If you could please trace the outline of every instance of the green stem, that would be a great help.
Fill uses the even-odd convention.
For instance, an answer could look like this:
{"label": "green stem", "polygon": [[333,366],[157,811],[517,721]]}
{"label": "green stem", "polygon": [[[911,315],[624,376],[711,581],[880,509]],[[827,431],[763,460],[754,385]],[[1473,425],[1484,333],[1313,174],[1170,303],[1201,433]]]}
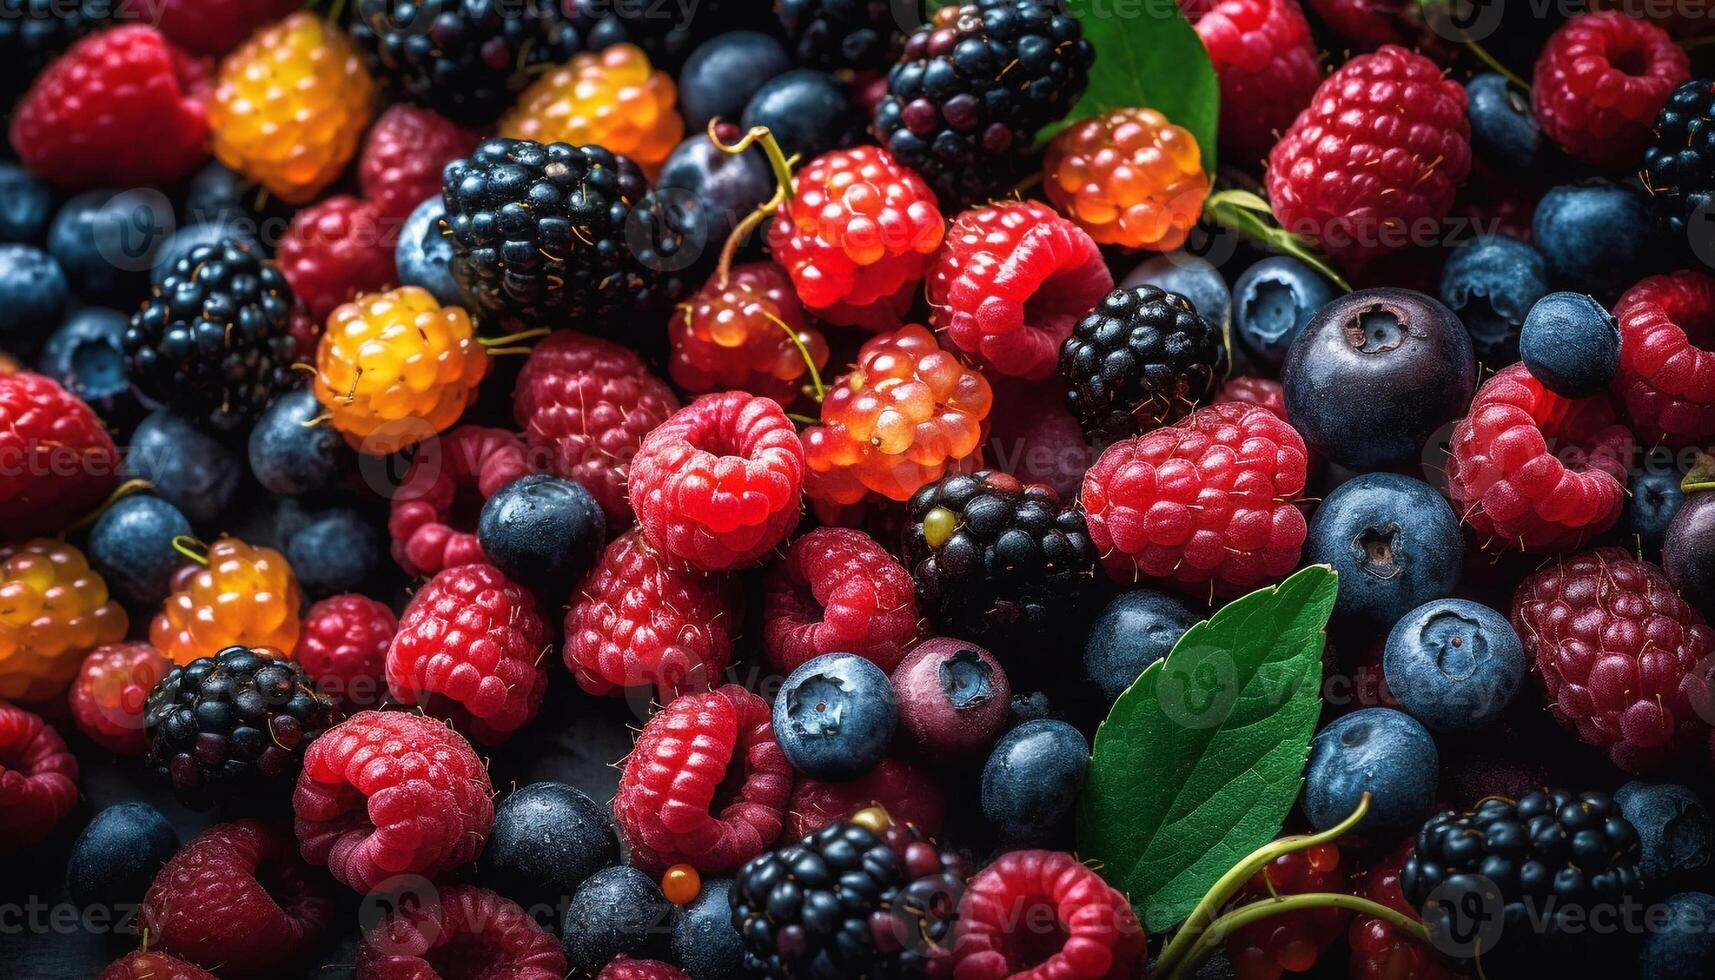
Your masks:
{"label": "green stem", "polygon": [[776,138],[766,126],[752,127],[737,143],[728,145],[721,142],[715,132],[716,120],[711,119],[707,134],[712,144],[721,151],[730,154],[739,154],[754,144],[760,144],[767,157],[778,187],[783,190],[788,201],[795,193],[795,187],[790,163]]}
{"label": "green stem", "polygon": [[817,366],[806,344],[792,328],[777,316],[765,311],[761,314],[781,329],[795,346],[808,370],[814,388],[815,400],[819,404],[825,400],[826,391]]}
{"label": "green stem", "polygon": [[1509,82],[1528,94],[1531,90],[1531,86],[1513,71],[1503,64],[1478,43],[1470,39],[1465,39],[1464,44],[1473,54],[1489,68],[1502,76]]}
{"label": "green stem", "polygon": [[1226,190],[1211,195],[1205,202],[1203,215],[1211,221],[1269,250],[1295,257],[1309,265],[1345,292],[1353,291],[1348,282],[1311,249],[1307,241],[1276,224],[1268,204],[1252,192],[1241,190]]}
{"label": "green stem", "polygon": [[1340,893],[1306,893],[1282,898],[1266,899],[1242,906],[1214,921],[1171,972],[1164,971],[1158,962],[1156,974],[1168,980],[1192,976],[1226,936],[1248,925],[1281,914],[1320,908],[1339,908],[1381,919],[1427,945],[1429,937],[1426,927],[1419,921],[1381,904],[1362,897]]}

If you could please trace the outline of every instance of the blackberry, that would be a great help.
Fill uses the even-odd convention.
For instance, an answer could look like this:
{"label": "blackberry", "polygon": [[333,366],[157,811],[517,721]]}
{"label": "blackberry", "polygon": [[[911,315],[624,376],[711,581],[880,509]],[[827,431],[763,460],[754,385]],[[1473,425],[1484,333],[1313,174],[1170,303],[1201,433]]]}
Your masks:
{"label": "blackberry", "polygon": [[891,64],[898,52],[898,26],[890,0],[776,0],[777,11],[787,34],[791,49],[800,66],[830,71],[841,69],[864,71],[880,70]]}
{"label": "blackberry", "polygon": [[583,36],[585,50],[599,51],[613,44],[627,42],[640,46],[649,56],[652,65],[676,75],[679,67],[699,43],[717,34],[744,29],[767,31],[772,25],[768,4],[757,0],[700,0],[691,4],[647,0],[564,0],[563,5],[571,22]]}
{"label": "blackberry", "polygon": [[237,801],[250,794],[272,795],[271,790],[291,790],[306,747],[332,724],[333,707],[297,663],[241,646],[233,646],[173,669],[151,691],[143,715],[150,744],[149,765],[190,805],[203,806],[216,799]]}
{"label": "blackberry", "polygon": [[760,975],[797,980],[832,980],[862,976],[872,980],[923,975],[932,961],[949,955],[954,914],[964,889],[965,871],[962,859],[950,852],[941,852],[912,828],[888,821],[878,808],[859,812],[851,822],[831,824],[793,844],[755,857],[740,869],[729,891],[733,923],[745,945],[747,971]]}
{"label": "blackberry", "polygon": [[1151,284],[1113,290],[1077,324],[1060,349],[1059,370],[1069,383],[1067,406],[1093,440],[1112,442],[1177,420],[1211,397],[1220,385],[1227,357],[1219,329],[1198,313],[1189,299]]}
{"label": "blackberry", "polygon": [[13,105],[26,91],[34,78],[51,61],[84,35],[107,23],[112,17],[114,0],[0,0],[0,67],[0,85],[4,85],[3,99],[6,107]]}
{"label": "blackberry", "polygon": [[277,264],[263,258],[255,245],[230,240],[193,247],[152,289],[141,310],[133,315],[122,340],[133,380],[143,394],[197,425],[222,433],[238,431],[257,418],[275,396],[292,387],[295,344],[290,334],[294,296]]}
{"label": "blackberry", "polygon": [[1688,221],[1699,208],[1707,208],[1715,198],[1715,82],[1694,79],[1678,85],[1656,117],[1653,143],[1645,150],[1641,175],[1645,186],[1656,201],[1665,222],[1674,233],[1684,233]]}
{"label": "blackberry", "polygon": [[1077,21],[1052,0],[979,0],[959,6],[944,7],[908,37],[900,60],[889,71],[886,96],[875,106],[874,129],[878,139],[901,163],[921,173],[937,193],[943,211],[950,214],[972,203],[1004,196],[1022,174],[1039,129],[1063,117],[1084,92],[1094,54]]}

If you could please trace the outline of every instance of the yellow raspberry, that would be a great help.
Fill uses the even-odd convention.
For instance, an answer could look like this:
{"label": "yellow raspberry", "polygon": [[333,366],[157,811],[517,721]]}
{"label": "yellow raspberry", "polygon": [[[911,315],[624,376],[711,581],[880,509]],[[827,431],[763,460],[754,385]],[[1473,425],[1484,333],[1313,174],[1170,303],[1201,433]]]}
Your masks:
{"label": "yellow raspberry", "polygon": [[260,30],[223,60],[209,113],[215,154],[228,167],[256,181],[288,204],[305,204],[340,176],[355,154],[373,111],[376,87],[357,48],[343,32],[305,10]]}
{"label": "yellow raspberry", "polygon": [[683,138],[683,121],[675,109],[676,87],[669,74],[653,70],[645,52],[631,43],[611,45],[598,53],[581,53],[536,81],[522,93],[515,108],[499,121],[499,136],[545,143],[562,142],[578,146],[596,144],[633,160],[653,181],[662,163]]}
{"label": "yellow raspberry", "polygon": [[78,672],[84,654],[98,646],[123,640],[129,623],[124,609],[110,599],[104,580],[91,568],[78,548],[54,539],[34,539],[20,546],[0,548],[0,699],[35,702],[61,696]]}
{"label": "yellow raspberry", "polygon": [[442,307],[427,290],[413,286],[362,296],[332,312],[317,351],[314,393],[335,426],[356,449],[375,454],[391,453],[452,426],[471,402],[490,365],[489,354],[477,337],[469,314],[458,306]]}
{"label": "yellow raspberry", "polygon": [[1124,108],[1074,124],[1052,139],[1044,158],[1045,189],[1052,203],[1100,243],[1168,252],[1181,246],[1200,215],[1210,187],[1195,137],[1154,109]]}
{"label": "yellow raspberry", "polygon": [[288,561],[276,550],[251,546],[236,538],[222,537],[209,547],[204,566],[194,572],[179,590],[170,595],[150,626],[150,643],[176,663],[182,665],[234,645],[271,649],[284,658],[295,648],[299,633],[300,588]]}

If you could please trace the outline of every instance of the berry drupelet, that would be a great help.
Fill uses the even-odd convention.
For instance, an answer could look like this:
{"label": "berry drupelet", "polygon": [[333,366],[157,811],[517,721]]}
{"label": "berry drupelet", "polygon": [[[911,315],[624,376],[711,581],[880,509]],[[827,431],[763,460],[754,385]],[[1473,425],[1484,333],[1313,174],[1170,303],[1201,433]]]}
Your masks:
{"label": "berry drupelet", "polygon": [[1715,86],[1705,79],[1692,79],[1676,87],[1656,116],[1652,144],[1645,148],[1640,177],[1657,204],[1665,223],[1675,233],[1683,234],[1690,218],[1700,209],[1707,209],[1715,198],[1715,142],[1711,142],[1711,119],[1715,112]]}
{"label": "berry drupelet", "polygon": [[1175,421],[1212,398],[1218,388],[1227,357],[1219,329],[1199,314],[1185,297],[1149,285],[1111,291],[1075,328],[1060,350],[1060,370],[1070,384],[1066,405],[1092,439],[1113,441]]}

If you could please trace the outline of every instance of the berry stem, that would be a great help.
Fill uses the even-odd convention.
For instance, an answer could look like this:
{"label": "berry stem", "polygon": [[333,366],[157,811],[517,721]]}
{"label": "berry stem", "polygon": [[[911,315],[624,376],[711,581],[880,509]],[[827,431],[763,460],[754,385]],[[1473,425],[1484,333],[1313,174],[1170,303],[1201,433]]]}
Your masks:
{"label": "berry stem", "polygon": [[[1452,0],[1419,0],[1418,4],[1426,21],[1430,22],[1437,33],[1443,33],[1442,26],[1456,30],[1460,42],[1487,67],[1504,77],[1510,83],[1528,93],[1531,86],[1485,50],[1469,33],[1466,26],[1457,22],[1453,17]],[[1440,24],[1434,23],[1439,18]]]}
{"label": "berry stem", "polygon": [[131,479],[122,483],[96,508],[76,521],[67,531],[79,531],[92,525],[109,509],[120,500],[135,493],[153,489],[153,483],[145,479]]}
{"label": "berry stem", "polygon": [[1394,909],[1363,897],[1340,893],[1305,893],[1281,898],[1271,898],[1244,905],[1212,922],[1172,972],[1161,972],[1158,965],[1157,975],[1168,979],[1192,976],[1232,931],[1277,915],[1322,908],[1340,908],[1384,920],[1426,945],[1431,941],[1423,923]]}
{"label": "berry stem", "polygon": [[765,126],[752,127],[737,143],[729,145],[722,143],[716,132],[716,121],[711,119],[707,132],[708,138],[717,149],[729,154],[739,154],[754,144],[760,144],[768,160],[776,180],[778,189],[783,190],[788,200],[796,193],[791,166],[783,150],[770,130]]}
{"label": "berry stem", "polygon": [[197,564],[206,566],[208,564],[207,545],[194,537],[187,535],[179,535],[170,540],[171,547],[178,553]]}
{"label": "berry stem", "polygon": [[479,344],[489,349],[490,353],[501,353],[497,348],[520,341],[546,336],[551,332],[549,328],[541,327],[493,338],[477,338]]}
{"label": "berry stem", "polygon": [[768,200],[748,214],[736,224],[724,243],[718,261],[715,280],[721,289],[725,289],[729,281],[731,266],[739,246],[770,214],[774,213],[785,199],[784,188],[777,188],[775,194]]}
{"label": "berry stem", "polygon": [[1351,286],[1319,256],[1313,251],[1302,237],[1284,229],[1274,222],[1272,210],[1268,203],[1255,193],[1240,189],[1229,189],[1212,194],[1205,202],[1204,214],[1210,221],[1268,249],[1300,259],[1323,275],[1345,292],[1352,292]]}
{"label": "berry stem", "polygon": [[819,405],[825,398],[826,390],[816,365],[805,343],[792,328],[778,317],[763,310],[762,315],[781,329],[787,336],[798,350],[808,370],[814,389],[814,399]]}

